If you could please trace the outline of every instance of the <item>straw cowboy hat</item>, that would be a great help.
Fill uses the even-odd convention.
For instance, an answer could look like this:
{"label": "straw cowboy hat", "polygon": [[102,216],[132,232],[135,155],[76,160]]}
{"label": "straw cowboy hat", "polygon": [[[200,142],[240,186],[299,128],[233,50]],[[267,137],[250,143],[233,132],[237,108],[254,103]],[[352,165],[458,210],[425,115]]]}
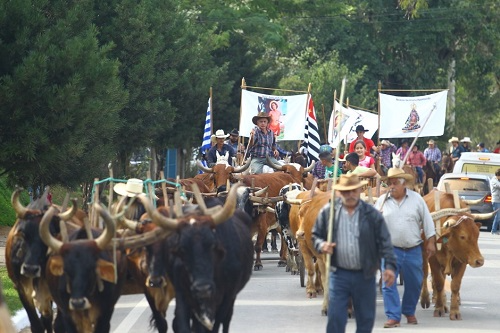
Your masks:
{"label": "straw cowboy hat", "polygon": [[413,176],[405,172],[403,169],[399,168],[390,168],[388,171],[387,176],[382,178],[384,180],[396,178],[402,178],[408,181],[413,181]]}
{"label": "straw cowboy hat", "polygon": [[465,137],[461,140],[460,141],[460,142],[464,142],[471,143],[471,141],[470,137]]}
{"label": "straw cowboy hat", "polygon": [[433,144],[434,146],[435,142],[433,139],[431,139],[426,143],[429,144]]}
{"label": "straw cowboy hat", "polygon": [[348,191],[353,190],[359,188],[368,184],[368,181],[360,181],[360,180],[357,174],[354,174],[350,173],[352,174],[341,175],[341,176],[338,183],[332,187],[336,190],[343,191]]}
{"label": "straw cowboy hat", "polygon": [[252,122],[256,125],[257,125],[257,121],[262,118],[266,118],[269,122],[271,118],[267,113],[263,112],[259,112],[257,115],[252,118]]}
{"label": "straw cowboy hat", "polygon": [[126,183],[117,183],[113,188],[116,193],[123,196],[133,197],[139,194],[143,193],[143,182],[141,179],[131,178],[129,179],[128,179]]}
{"label": "straw cowboy hat", "polygon": [[391,147],[391,142],[388,140],[382,140],[381,143],[381,145],[385,145],[389,147],[390,145]]}
{"label": "straw cowboy hat", "polygon": [[213,139],[217,138],[221,138],[225,139],[230,136],[228,135],[230,134],[226,134],[225,135],[224,130],[220,129],[216,131],[216,133],[211,135],[212,140]]}
{"label": "straw cowboy hat", "polygon": [[459,142],[460,140],[459,141],[458,137],[453,137],[447,141],[450,143],[455,142]]}

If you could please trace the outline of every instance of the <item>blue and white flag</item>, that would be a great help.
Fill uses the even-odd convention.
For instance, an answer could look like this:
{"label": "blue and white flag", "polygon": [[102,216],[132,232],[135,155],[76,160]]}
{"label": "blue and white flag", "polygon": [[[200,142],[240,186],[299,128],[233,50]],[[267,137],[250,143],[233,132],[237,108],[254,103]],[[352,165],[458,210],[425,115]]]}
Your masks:
{"label": "blue and white flag", "polygon": [[202,152],[205,152],[211,148],[211,136],[212,132],[211,123],[211,116],[210,103],[211,101],[209,97],[208,101],[208,105],[206,115],[203,138],[201,149]]}

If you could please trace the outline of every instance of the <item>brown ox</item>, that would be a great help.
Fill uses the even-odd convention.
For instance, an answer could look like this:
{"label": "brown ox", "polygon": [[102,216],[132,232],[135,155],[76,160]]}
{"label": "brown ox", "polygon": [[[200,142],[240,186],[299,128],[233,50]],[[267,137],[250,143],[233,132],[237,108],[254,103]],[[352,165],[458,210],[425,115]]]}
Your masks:
{"label": "brown ox", "polygon": [[[318,292],[326,290],[328,286],[326,275],[325,264],[326,256],[317,252],[312,241],[312,230],[319,212],[328,202],[331,196],[331,192],[316,191],[311,199],[311,190],[297,194],[296,199],[302,204],[292,204],[290,211],[290,227],[292,234],[296,235],[299,244],[299,248],[302,253],[304,262],[308,275],[306,285],[306,291],[307,297],[311,298],[316,297]],[[328,303],[327,297],[324,297],[322,307],[321,313],[326,316]],[[314,258],[316,259],[316,264],[320,270],[321,280],[316,275],[316,282],[314,278],[316,272]]]}
{"label": "brown ox", "polygon": [[[459,308],[459,293],[462,280],[467,264],[474,268],[483,266],[484,260],[478,247],[478,240],[481,223],[474,222],[474,218],[485,218],[477,214],[467,214],[467,204],[460,199],[460,209],[455,209],[453,194],[434,190],[423,197],[435,220],[440,218],[437,225],[437,241],[441,246],[436,253],[427,260],[427,256],[423,256],[423,262],[424,276],[420,302],[423,308],[428,308],[430,304],[429,292],[427,287],[428,263],[430,264],[432,279],[433,294],[435,298],[435,304],[434,317],[441,317],[448,312],[444,287],[446,275],[451,275],[451,287],[450,320],[461,320],[461,314]],[[439,204],[441,209],[436,213],[435,200],[435,194],[440,196]]]}
{"label": "brown ox", "polygon": [[288,163],[283,165],[274,163],[270,160],[268,156],[266,156],[267,161],[267,165],[278,171],[282,171],[285,173],[290,174],[293,178],[295,183],[303,184],[306,189],[310,190],[312,185],[313,180],[313,176],[309,173],[314,167],[315,163],[314,160],[309,167],[305,168],[301,165],[297,163]]}
{"label": "brown ox", "polygon": [[[207,174],[212,174],[214,177],[209,177],[198,175],[194,178],[198,179],[202,179],[209,189],[213,192],[218,192],[230,190],[226,188],[228,181],[232,183],[237,181],[233,176],[233,174],[241,173],[249,168],[252,159],[248,159],[246,163],[240,167],[234,167],[227,164],[217,164],[212,167],[206,167],[202,165],[200,161],[197,161],[197,164],[200,170],[201,170]],[[206,184],[211,182],[211,185]]]}
{"label": "brown ox", "polygon": [[[285,173],[277,172],[275,173],[269,173],[253,175],[248,175],[242,176],[241,181],[244,185],[250,187],[263,188],[267,187],[267,193],[269,197],[277,197],[282,187],[294,182],[293,177]],[[277,222],[275,214],[266,211],[260,212],[254,217],[254,225],[258,230],[252,230],[253,232],[257,231],[257,239],[254,247],[256,255],[254,270],[261,270],[262,268],[261,253],[263,244],[268,231],[277,227]],[[278,265],[280,267],[286,267],[286,242],[281,241],[280,259]]]}

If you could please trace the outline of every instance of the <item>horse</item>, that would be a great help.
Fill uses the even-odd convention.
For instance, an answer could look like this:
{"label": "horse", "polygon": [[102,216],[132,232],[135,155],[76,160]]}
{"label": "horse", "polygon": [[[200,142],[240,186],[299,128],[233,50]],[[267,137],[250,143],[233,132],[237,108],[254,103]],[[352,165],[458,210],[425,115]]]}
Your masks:
{"label": "horse", "polygon": [[454,165],[454,161],[449,153],[445,153],[442,157],[441,171],[441,175],[442,175],[446,173],[452,173],[453,171]]}
{"label": "horse", "polygon": [[[431,178],[433,181],[434,186],[436,186],[439,181],[441,174],[440,169],[436,169],[434,163],[430,161],[426,161],[426,165],[423,168],[423,170],[428,179]],[[431,189],[428,188],[428,186],[427,182],[425,182],[424,187],[424,194],[425,194],[429,193]]]}

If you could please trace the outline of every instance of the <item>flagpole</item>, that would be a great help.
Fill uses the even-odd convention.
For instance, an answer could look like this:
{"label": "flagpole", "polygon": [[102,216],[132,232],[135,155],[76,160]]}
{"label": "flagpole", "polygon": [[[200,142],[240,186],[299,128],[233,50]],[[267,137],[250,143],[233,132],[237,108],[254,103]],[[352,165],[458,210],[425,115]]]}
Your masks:
{"label": "flagpole", "polygon": [[379,79],[378,84],[378,119],[377,138],[378,136],[377,146],[378,154],[379,152],[378,158],[375,159],[376,166],[376,170],[377,170],[381,171],[382,169],[380,167],[380,152],[381,154],[380,149],[381,149],[380,144],[380,121],[381,117],[380,112],[381,108],[380,107],[380,98],[381,86],[381,82]]}
{"label": "flagpole", "polygon": [[209,91],[210,97],[210,133],[212,136],[213,132],[213,119],[214,115],[213,108],[213,100],[212,91],[212,87],[210,87],[210,93]]}
{"label": "flagpole", "polygon": [[[335,199],[335,190],[333,187],[331,191],[330,206],[330,211],[328,227],[327,242],[331,243],[333,236],[334,219]],[[338,137],[337,148],[335,151],[334,171],[333,178],[333,184],[337,184],[337,179],[339,164],[339,155],[340,135]],[[329,283],[330,265],[331,255],[327,253],[326,260],[326,285],[330,284]],[[344,96],[346,81],[345,76],[342,81],[340,96],[340,105],[342,108],[342,103]],[[336,126],[336,131],[340,134],[340,125],[342,120],[343,114],[341,111],[339,115],[339,120]],[[324,292],[326,298],[328,295],[328,287]]]}
{"label": "flagpole", "polygon": [[[243,156],[243,157],[241,161],[242,164],[245,163],[246,156],[250,145],[251,138],[250,136]],[[239,122],[241,122],[242,115],[243,95],[241,91],[240,104],[240,113]],[[242,77],[241,88],[242,90],[246,90],[247,86],[246,87],[246,82],[244,78],[245,77]],[[244,140],[241,135],[239,135],[238,142],[238,148],[240,144],[240,143],[244,145]],[[239,124],[239,127],[240,127],[241,124]],[[241,131],[241,128],[238,130]]]}
{"label": "flagpole", "polygon": [[322,104],[323,123],[324,131],[324,136],[326,143],[328,140],[326,128],[326,120],[324,104]]}
{"label": "flagpole", "polygon": [[[328,136],[327,138],[327,142],[331,145],[333,145],[334,136],[333,138],[333,136],[335,132],[335,125],[336,113],[335,109],[336,97],[337,92],[335,88],[333,95],[332,113],[330,119],[334,118],[333,119],[333,125],[330,120],[330,122],[328,126],[329,129],[329,131],[332,126],[332,136],[331,141],[332,139],[331,143]],[[339,136],[339,133],[338,134]]]}

